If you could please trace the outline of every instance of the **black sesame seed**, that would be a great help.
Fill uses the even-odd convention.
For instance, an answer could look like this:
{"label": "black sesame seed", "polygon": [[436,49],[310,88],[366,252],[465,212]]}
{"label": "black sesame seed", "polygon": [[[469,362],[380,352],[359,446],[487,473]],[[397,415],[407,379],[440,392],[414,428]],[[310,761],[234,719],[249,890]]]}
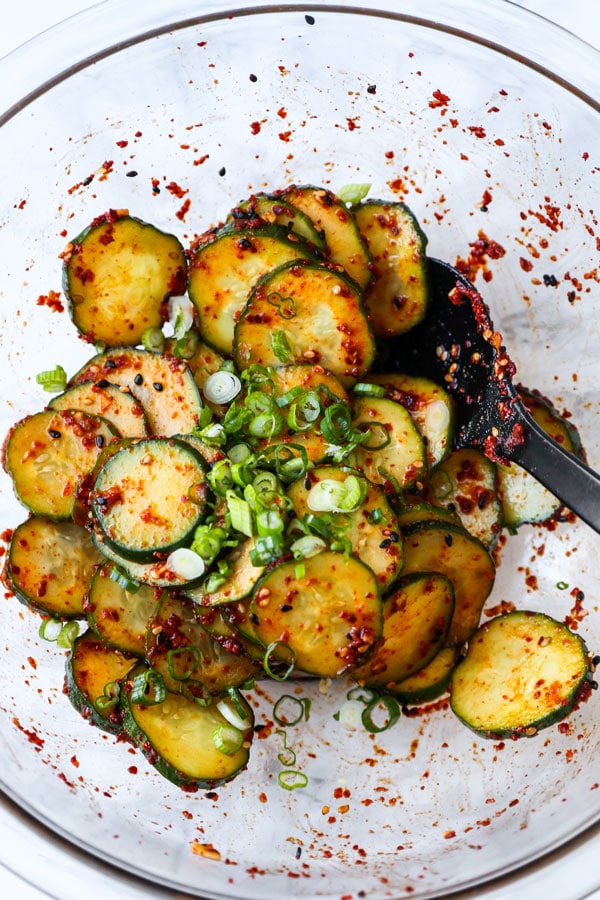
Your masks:
{"label": "black sesame seed", "polygon": [[444,537],[445,542],[448,547],[452,546],[453,542],[453,537],[450,533],[446,533]]}
{"label": "black sesame seed", "polygon": [[133,170],[126,172],[126,177],[133,178],[133,177],[137,177],[138,174],[137,171]]}
{"label": "black sesame seed", "polygon": [[387,538],[383,540],[382,540],[380,544],[379,545],[380,548],[386,548],[390,546],[392,542],[391,538]]}
{"label": "black sesame seed", "polygon": [[143,383],[143,377],[141,373],[137,373],[134,378],[134,383],[139,386]]}
{"label": "black sesame seed", "polygon": [[159,382],[153,382],[153,388],[158,392],[164,391],[163,390],[163,384]]}
{"label": "black sesame seed", "polygon": [[160,188],[158,185],[154,184],[152,186],[152,193],[156,195],[160,193]]}
{"label": "black sesame seed", "polygon": [[104,436],[100,434],[98,435],[97,435],[95,439],[95,443],[98,448],[102,448],[104,446],[105,440]]}
{"label": "black sesame seed", "polygon": [[554,275],[550,275],[544,274],[543,277],[544,284],[547,286],[556,286],[558,282],[557,281],[556,277]]}
{"label": "black sesame seed", "polygon": [[311,15],[305,15],[305,19],[306,23],[310,25],[314,25],[315,23],[315,18]]}
{"label": "black sesame seed", "polygon": [[400,539],[400,535],[396,532],[395,531],[390,533],[390,540],[393,542],[398,542]]}
{"label": "black sesame seed", "polygon": [[114,360],[110,359],[107,359],[105,363],[105,368],[110,369],[115,369],[117,368],[117,364]]}
{"label": "black sesame seed", "polygon": [[281,612],[286,612],[293,610],[293,606],[289,604],[283,604],[279,607]]}
{"label": "black sesame seed", "polygon": [[257,625],[259,624],[259,619],[257,615],[254,613],[249,614],[249,619],[252,624]]}
{"label": "black sesame seed", "polygon": [[302,852],[302,847],[300,846],[296,847],[295,856],[296,859],[300,859]]}
{"label": "black sesame seed", "polygon": [[576,596],[576,601],[578,602],[582,602],[585,598],[584,592],[582,590],[578,590]]}
{"label": "black sesame seed", "polygon": [[53,439],[57,439],[61,437],[61,432],[55,429],[48,429],[48,433],[51,438]]}
{"label": "black sesame seed", "polygon": [[249,76],[249,80],[254,83],[257,82],[258,79],[256,75],[254,74],[250,74]]}
{"label": "black sesame seed", "polygon": [[96,383],[96,387],[102,389],[107,388],[110,384],[110,382],[106,379],[102,379]]}
{"label": "black sesame seed", "polygon": [[370,84],[372,85],[368,85],[367,90],[368,93],[371,94],[375,94],[376,92],[376,85],[374,84]]}
{"label": "black sesame seed", "polygon": [[216,799],[218,798],[218,794],[214,791],[210,791],[205,794],[206,798],[211,800]]}
{"label": "black sesame seed", "polygon": [[218,171],[219,176],[223,177],[226,173],[226,169],[227,168],[223,167]]}

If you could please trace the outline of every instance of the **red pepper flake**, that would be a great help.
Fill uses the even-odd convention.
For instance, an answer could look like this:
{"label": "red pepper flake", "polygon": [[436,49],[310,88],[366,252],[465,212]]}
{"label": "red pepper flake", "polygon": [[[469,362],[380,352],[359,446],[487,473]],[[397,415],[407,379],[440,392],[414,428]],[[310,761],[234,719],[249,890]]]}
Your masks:
{"label": "red pepper flake", "polygon": [[46,306],[54,312],[64,312],[64,306],[60,299],[60,293],[53,290],[50,290],[47,294],[39,296],[36,301],[38,306]]}
{"label": "red pepper flake", "polygon": [[75,784],[68,780],[65,774],[61,772],[60,774],[59,772],[57,777],[61,780],[69,787],[73,789],[75,788]]}
{"label": "red pepper flake", "polygon": [[444,108],[448,106],[450,100],[449,96],[445,94],[438,89],[433,91],[432,95],[434,99],[430,100],[428,104],[430,108]]}
{"label": "red pepper flake", "polygon": [[485,129],[481,126],[468,126],[468,130],[478,138],[485,138],[486,134]]}
{"label": "red pepper flake", "polygon": [[70,761],[74,767],[79,768],[80,763],[75,755],[73,755],[70,760]]}
{"label": "red pepper flake", "polygon": [[453,830],[449,830],[443,833],[445,834],[443,835],[444,839],[450,839],[456,837],[456,832]]}
{"label": "red pepper flake", "polygon": [[521,257],[519,261],[520,266],[523,271],[528,272],[532,271],[533,267],[533,263],[531,261]]}
{"label": "red pepper flake", "polygon": [[179,186],[176,182],[172,181],[166,185],[166,189],[174,196],[180,199],[189,193],[189,189],[185,189]]}
{"label": "red pepper flake", "polygon": [[387,150],[384,155],[386,159],[393,159],[394,157],[394,151],[390,150]]}
{"label": "red pepper flake", "polygon": [[34,670],[37,669],[37,662],[33,657],[29,656],[28,655],[27,660],[29,664]]}
{"label": "red pepper flake", "polygon": [[250,128],[251,132],[255,135],[259,133],[261,129],[261,124],[259,121],[255,121],[251,123]]}
{"label": "red pepper flake", "polygon": [[204,154],[204,155],[194,160],[193,165],[195,166],[202,165],[208,158],[209,160],[209,154]]}
{"label": "red pepper flake", "polygon": [[191,201],[188,197],[184,202],[178,211],[176,212],[176,216],[180,221],[184,221],[187,214],[191,206]]}
{"label": "red pepper flake", "polygon": [[121,148],[124,148],[128,146],[128,141],[126,140],[121,140],[116,142],[116,145]]}
{"label": "red pepper flake", "polygon": [[346,122],[347,120],[348,131],[352,131],[360,127],[357,121],[356,117],[354,118],[347,117]]}
{"label": "red pepper flake", "polygon": [[281,107],[277,112],[278,116],[283,119],[287,118],[287,112],[284,107]]}
{"label": "red pepper flake", "polygon": [[292,132],[290,131],[286,131],[285,132],[281,132],[278,136],[281,141],[285,142],[289,142],[291,137]]}

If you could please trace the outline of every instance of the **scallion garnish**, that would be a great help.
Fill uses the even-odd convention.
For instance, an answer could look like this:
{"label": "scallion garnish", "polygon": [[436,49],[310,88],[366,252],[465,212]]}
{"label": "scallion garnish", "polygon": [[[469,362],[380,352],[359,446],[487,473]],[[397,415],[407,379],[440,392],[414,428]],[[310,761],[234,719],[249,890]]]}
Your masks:
{"label": "scallion garnish", "polygon": [[296,315],[296,308],[294,299],[291,297],[282,297],[277,291],[272,291],[267,296],[267,302],[273,306],[276,307],[281,318],[288,319],[294,318]]}
{"label": "scallion garnish", "polygon": [[160,353],[164,352],[165,342],[165,337],[161,329],[156,327],[147,328],[142,334],[141,342],[144,349],[151,352]]}
{"label": "scallion garnish", "polygon": [[180,547],[171,552],[166,560],[166,567],[177,576],[187,581],[191,581],[199,578],[204,574],[206,567],[204,559],[191,548]]}
{"label": "scallion garnish", "polygon": [[354,393],[360,396],[379,398],[385,397],[386,391],[385,387],[382,385],[378,385],[365,382],[358,382],[353,387],[353,393]]}
{"label": "scallion garnish", "polygon": [[179,340],[189,333],[193,326],[194,322],[194,308],[190,301],[180,297],[171,297],[169,303],[169,320],[173,329],[174,337]]}
{"label": "scallion garnish", "polygon": [[297,724],[305,718],[305,705],[301,700],[289,694],[282,694],[273,706],[273,718],[277,724],[285,726],[293,726]]}
{"label": "scallion garnish", "polygon": [[57,393],[61,392],[65,389],[67,381],[66,371],[59,363],[54,369],[42,371],[36,375],[36,382],[43,387],[44,390],[50,393]]}
{"label": "scallion garnish", "polygon": [[216,703],[216,707],[230,725],[243,732],[249,727],[250,721],[248,711],[240,694],[235,688],[229,688],[227,697],[220,700]]}
{"label": "scallion garnish", "polygon": [[225,370],[219,370],[209,376],[204,385],[202,390],[207,401],[217,404],[224,404],[232,402],[239,394],[242,386],[239,377],[235,374]]}
{"label": "scallion garnish", "polygon": [[365,479],[350,474],[342,481],[331,479],[324,479],[314,484],[308,493],[306,500],[308,508],[314,512],[351,512],[357,509],[365,499],[367,488]]}
{"label": "scallion garnish", "polygon": [[228,724],[220,724],[214,731],[212,736],[216,749],[220,752],[226,755],[233,755],[241,749],[244,738],[243,733],[232,725]]}
{"label": "scallion garnish", "polygon": [[253,537],[254,531],[251,510],[248,502],[240,497],[232,490],[228,490],[225,495],[231,526],[233,529],[242,533],[249,537]]}
{"label": "scallion garnish", "polygon": [[308,783],[308,778],[305,773],[303,773],[297,770],[287,769],[279,771],[278,778],[278,782],[281,787],[287,790],[294,790],[294,789],[306,787]]}
{"label": "scallion garnish", "polygon": [[64,623],[56,639],[56,645],[64,649],[70,649],[79,634],[80,627],[79,622],[73,621]]}
{"label": "scallion garnish", "polygon": [[286,363],[289,361],[292,354],[292,350],[285,332],[283,331],[274,331],[271,337],[271,346],[274,354],[281,362]]}
{"label": "scallion garnish", "polygon": [[120,696],[120,685],[116,682],[112,681],[105,684],[103,694],[96,698],[95,705],[100,712],[107,712],[115,708],[118,703]]}
{"label": "scallion garnish", "polygon": [[134,676],[131,689],[131,701],[140,705],[150,706],[162,703],[166,698],[167,692],[164,680],[161,674],[155,669],[150,668],[141,672]]}
{"label": "scallion garnish", "polygon": [[374,698],[364,709],[361,715],[361,720],[366,730],[371,733],[379,733],[385,731],[394,725],[400,717],[401,713],[400,706],[395,698],[390,695],[384,694]]}
{"label": "scallion garnish", "polygon": [[[169,649],[167,653],[167,666],[169,674],[173,679],[180,682],[184,682],[189,680],[201,661],[202,655],[198,647],[192,646],[181,647]],[[182,669],[182,665],[187,667]]]}
{"label": "scallion garnish", "polygon": [[[263,667],[268,676],[277,681],[285,681],[293,672],[295,665],[295,653],[293,649],[283,641],[274,641],[267,646],[263,660]],[[288,667],[281,672],[272,668],[272,658],[277,662],[281,662]],[[282,655],[287,657],[287,662],[281,659]]]}
{"label": "scallion garnish", "polygon": [[57,640],[62,628],[62,622],[52,618],[49,618],[42,620],[38,630],[39,637],[46,641],[53,642]]}
{"label": "scallion garnish", "polygon": [[559,590],[566,590],[569,586],[568,582],[563,581],[559,581],[556,586]]}
{"label": "scallion garnish", "polygon": [[191,329],[176,341],[173,347],[173,355],[179,358],[188,360],[192,358],[196,352],[199,342],[199,335],[195,330]]}
{"label": "scallion garnish", "polygon": [[361,202],[368,194],[371,188],[371,183],[350,183],[340,187],[337,191],[337,196],[342,202],[353,206]]}

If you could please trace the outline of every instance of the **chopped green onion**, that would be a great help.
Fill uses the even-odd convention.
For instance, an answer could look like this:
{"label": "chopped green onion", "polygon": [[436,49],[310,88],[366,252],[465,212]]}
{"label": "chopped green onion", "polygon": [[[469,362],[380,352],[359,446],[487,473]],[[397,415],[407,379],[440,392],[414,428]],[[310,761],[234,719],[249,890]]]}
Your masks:
{"label": "chopped green onion", "polygon": [[237,397],[241,390],[242,385],[239,377],[235,374],[222,369],[209,376],[204,385],[202,390],[207,401],[217,404],[222,404],[229,403]]}
{"label": "chopped green onion", "polygon": [[316,555],[326,549],[327,545],[323,539],[315,535],[304,535],[291,543],[290,550],[293,554],[295,559],[306,559]]}
{"label": "chopped green onion", "polygon": [[370,450],[379,450],[384,448],[392,442],[388,428],[382,422],[369,422],[368,427],[360,429],[362,436],[360,442],[362,446]]}
{"label": "chopped green onion", "polygon": [[352,426],[351,413],[349,408],[345,403],[337,402],[326,408],[321,423],[320,428],[322,436],[328,443],[335,444],[342,444],[349,436],[352,430]]}
{"label": "chopped green onion", "polygon": [[263,536],[274,536],[282,533],[284,528],[284,523],[281,515],[277,509],[267,509],[257,513],[256,518],[256,526],[258,535]]}
{"label": "chopped green onion", "polygon": [[232,490],[228,490],[225,495],[232,528],[244,534],[249,537],[252,537],[254,532],[251,510],[247,501],[241,498]]}
{"label": "chopped green onion", "polygon": [[364,500],[367,488],[365,480],[349,474],[343,482],[332,479],[324,479],[314,484],[308,493],[306,500],[308,508],[314,512],[350,512],[356,510]]}
{"label": "chopped green onion", "polygon": [[199,707],[206,708],[212,705],[214,697],[209,688],[203,682],[191,678],[182,683],[182,693],[187,697],[195,702]]}
{"label": "chopped green onion", "polygon": [[40,372],[36,376],[36,382],[43,387],[44,390],[50,393],[58,393],[64,390],[66,386],[67,380],[66,370],[59,364],[53,369]]}
{"label": "chopped green onion", "polygon": [[265,566],[279,558],[284,551],[284,543],[282,535],[266,535],[255,538],[254,546],[249,555],[252,565],[257,566]]}
{"label": "chopped green onion", "polygon": [[98,710],[102,712],[107,712],[114,708],[118,703],[120,695],[120,686],[117,682],[111,681],[104,686],[103,694],[96,698],[95,705]]}
{"label": "chopped green onion", "polygon": [[199,578],[204,574],[206,566],[204,559],[191,548],[180,547],[171,552],[166,560],[167,568],[180,578],[190,581]]}
{"label": "chopped green onion", "polygon": [[182,359],[191,359],[194,355],[198,347],[199,341],[199,335],[195,330],[191,329],[180,338],[176,342],[173,348],[173,355]]}
{"label": "chopped green onion", "polygon": [[379,398],[385,397],[386,391],[385,387],[383,385],[379,385],[362,382],[358,382],[353,387],[353,392],[358,395],[363,396]]}
{"label": "chopped green onion", "polygon": [[565,590],[569,587],[568,583],[563,581],[559,581],[556,586],[559,590]]}
{"label": "chopped green onion", "polygon": [[273,718],[277,724],[285,726],[294,726],[304,719],[309,717],[306,714],[306,706],[303,700],[297,698],[289,694],[283,694],[276,702],[273,709]]}
{"label": "chopped green onion", "polygon": [[430,483],[433,495],[437,499],[445,499],[452,491],[453,485],[452,480],[448,472],[438,469],[431,474]]}
{"label": "chopped green onion", "polygon": [[282,297],[277,291],[272,291],[267,296],[267,302],[276,307],[281,318],[288,319],[294,318],[296,315],[296,308],[294,299],[291,297]]}
{"label": "chopped green onion", "polygon": [[71,621],[64,624],[56,639],[57,646],[66,649],[70,649],[73,645],[74,641],[78,637],[80,628],[79,623],[75,621]]}
{"label": "chopped green onion", "polygon": [[244,737],[242,732],[230,724],[220,724],[214,731],[212,736],[216,749],[220,752],[226,755],[233,755],[241,749],[243,743]]}
{"label": "chopped green onion", "polygon": [[259,464],[274,465],[276,474],[280,480],[286,483],[304,478],[309,466],[308,456],[305,448],[301,445],[293,443],[287,443],[265,448],[259,456]]}
{"label": "chopped green onion", "polygon": [[[285,681],[293,672],[295,665],[295,653],[292,648],[282,641],[273,641],[266,649],[263,660],[263,667],[267,675],[277,681]],[[289,660],[287,667],[283,672],[274,671],[271,667],[271,658],[275,653],[279,654],[283,653],[288,656]],[[279,658],[277,661],[282,662]]]}
{"label": "chopped green onion", "polygon": [[173,329],[174,337],[178,340],[183,338],[190,330],[194,323],[194,308],[190,301],[180,297],[171,297],[169,303],[169,320]]}
{"label": "chopped green onion", "polygon": [[229,459],[220,459],[215,462],[207,474],[207,479],[214,493],[219,496],[224,496],[233,488],[234,484],[233,478],[231,472],[231,465]]}
{"label": "chopped green onion", "polygon": [[162,703],[166,698],[167,692],[163,677],[158,671],[150,668],[136,675],[133,680],[131,691],[131,701],[140,705],[150,706]]}
{"label": "chopped green onion", "polygon": [[247,709],[244,704],[238,691],[231,687],[228,691],[228,699],[223,699],[217,702],[216,707],[229,724],[242,732],[248,730],[250,723],[250,717]]}
{"label": "chopped green onion", "polygon": [[244,406],[234,402],[228,408],[221,422],[222,427],[227,434],[237,434],[253,417],[252,411]]}
{"label": "chopped green onion", "polygon": [[160,353],[164,352],[165,342],[165,336],[159,327],[149,327],[142,333],[141,342],[144,349],[151,352]]}
{"label": "chopped green onion", "polygon": [[141,585],[133,580],[121,569],[114,564],[109,571],[109,579],[117,583],[125,592],[132,594],[137,593],[140,589]]}
{"label": "chopped green onion", "polygon": [[372,689],[366,688],[358,684],[347,693],[347,700],[353,701],[355,700],[360,701],[364,704],[368,704],[378,699],[378,695]]}
{"label": "chopped green onion", "polygon": [[303,773],[297,770],[285,769],[278,773],[278,782],[281,787],[287,790],[294,790],[294,789],[306,787],[308,783],[308,777]]}
{"label": "chopped green onion", "polygon": [[274,331],[271,337],[271,346],[274,354],[280,361],[284,363],[288,362],[292,354],[292,350],[289,343],[286,335],[284,331]]}
{"label": "chopped green onion", "polygon": [[276,405],[281,408],[290,405],[293,401],[305,396],[307,392],[305,388],[298,385],[289,389],[283,394],[276,398]]}
{"label": "chopped green onion", "polygon": [[[373,699],[364,709],[361,716],[361,720],[366,730],[371,733],[379,733],[385,731],[394,725],[400,717],[401,712],[399,704],[392,696],[384,694]],[[382,721],[377,721],[382,713],[384,717]]]}
{"label": "chopped green onion", "polygon": [[364,710],[364,704],[358,700],[347,699],[342,705],[339,711],[333,716],[343,727],[349,731],[355,731],[362,727],[362,714]]}
{"label": "chopped green onion", "polygon": [[298,563],[294,568],[294,575],[296,579],[303,579],[306,575],[306,567],[304,563]]}
{"label": "chopped green onion", "polygon": [[[167,655],[167,666],[169,674],[174,680],[182,682],[188,681],[202,660],[202,654],[198,647],[192,646],[186,646],[168,650]],[[180,672],[181,666],[177,666],[179,661],[187,664],[187,668]],[[188,661],[191,655],[191,662]]]}
{"label": "chopped green onion", "polygon": [[301,399],[296,400],[291,403],[287,419],[288,426],[295,431],[304,431],[314,426],[321,412],[321,406],[319,397],[316,391],[306,392]]}
{"label": "chopped green onion", "polygon": [[228,449],[227,455],[231,462],[237,465],[244,463],[248,463],[249,459],[253,457],[252,451],[249,445],[243,442],[239,442]]}
{"label": "chopped green onion", "polygon": [[350,183],[340,187],[337,193],[337,197],[343,202],[350,205],[355,205],[361,202],[368,194],[371,188],[371,183]]}
{"label": "chopped green onion", "polygon": [[241,373],[241,378],[251,384],[255,386],[261,385],[266,386],[273,386],[273,371],[272,367],[266,366],[259,364],[252,364]]}
{"label": "chopped green onion", "polygon": [[51,642],[57,641],[62,629],[62,622],[53,618],[43,619],[40,625],[38,631],[39,636],[44,640]]}
{"label": "chopped green onion", "polygon": [[195,530],[191,548],[195,554],[202,558],[206,566],[210,565],[219,554],[224,546],[237,545],[237,541],[228,541],[229,535],[225,529],[219,526],[202,524],[198,526]]}
{"label": "chopped green onion", "polygon": [[278,755],[278,760],[283,766],[288,767],[293,767],[296,763],[296,754],[292,748],[285,747]]}
{"label": "chopped green onion", "polygon": [[276,410],[268,413],[263,413],[256,416],[250,421],[248,428],[249,433],[254,437],[271,439],[283,429],[285,423],[283,418]]}

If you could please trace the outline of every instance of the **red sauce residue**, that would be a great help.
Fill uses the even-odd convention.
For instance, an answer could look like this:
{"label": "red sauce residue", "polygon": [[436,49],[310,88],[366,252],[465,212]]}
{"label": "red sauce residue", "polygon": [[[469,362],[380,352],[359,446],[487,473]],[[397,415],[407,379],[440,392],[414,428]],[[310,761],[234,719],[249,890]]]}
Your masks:
{"label": "red sauce residue", "polygon": [[29,730],[24,728],[15,716],[12,720],[13,724],[26,736],[28,740],[37,750],[41,750],[44,746],[45,742],[35,731]]}
{"label": "red sauce residue", "polygon": [[430,108],[442,108],[442,114],[446,113],[446,108],[450,100],[449,96],[445,94],[437,88],[432,94],[433,98],[428,104]]}
{"label": "red sauce residue", "polygon": [[187,214],[191,206],[191,202],[189,198],[184,201],[184,202],[180,208],[176,213],[177,218],[181,221],[184,221]]}
{"label": "red sauce residue", "polygon": [[56,312],[64,312],[64,306],[60,299],[60,293],[53,290],[50,290],[47,294],[39,296],[36,301],[38,306],[46,306]]}
{"label": "red sauce residue", "polygon": [[488,261],[502,258],[506,252],[504,248],[497,242],[491,239],[481,230],[479,230],[477,239],[469,244],[470,249],[469,256],[465,259],[459,257],[456,261],[456,268],[473,283],[476,279],[477,275],[481,272],[485,281],[490,281],[492,277],[492,273],[488,268]]}

